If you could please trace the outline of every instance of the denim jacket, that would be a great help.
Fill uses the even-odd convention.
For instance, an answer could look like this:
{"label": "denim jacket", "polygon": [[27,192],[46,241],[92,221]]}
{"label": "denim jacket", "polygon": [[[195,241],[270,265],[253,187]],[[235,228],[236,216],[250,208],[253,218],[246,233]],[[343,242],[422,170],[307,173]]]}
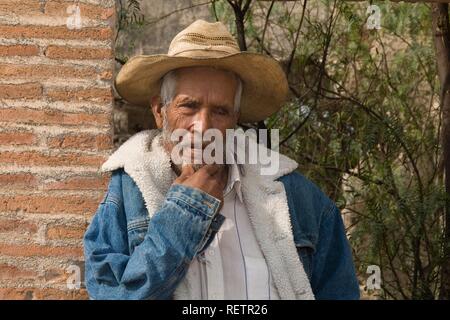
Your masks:
{"label": "denim jacket", "polygon": [[[162,199],[158,207],[153,207],[150,200],[152,191],[147,190],[142,179],[148,171],[138,171],[136,163],[145,163],[150,154],[141,153],[144,158],[129,159],[135,145],[144,146],[148,143],[136,143],[132,141],[117,151],[117,158],[111,157],[105,171],[112,171],[107,191],[96,212],[84,237],[85,267],[86,286],[91,299],[172,299],[194,257],[205,250],[225,220],[218,210],[220,201],[200,190],[180,185],[167,184],[167,192],[158,196]],[[263,196],[274,206],[268,209],[262,201],[249,202],[249,212],[261,212],[267,209],[281,214],[284,204],[287,208],[289,235],[282,232],[284,222],[275,221],[271,238],[274,242],[273,250],[264,252],[273,256],[279,254],[279,260],[286,260],[285,265],[272,267],[280,272],[277,288],[282,294],[288,286],[296,287],[293,283],[283,282],[284,272],[299,262],[307,276],[311,290],[316,299],[359,299],[359,288],[351,253],[339,209],[318,187],[291,167],[275,177],[272,188],[269,180],[262,180],[260,192],[269,191]],[[283,256],[291,254],[287,248],[292,242],[297,261],[288,262]],[[142,139],[154,139],[150,132],[144,132],[133,140]],[[282,203],[269,201],[272,196],[284,195]],[[302,295],[291,295],[287,289],[284,297],[295,299]],[[268,224],[261,215],[261,224],[258,228],[265,228]],[[247,197],[257,196],[248,186]],[[151,177],[158,181],[158,172],[154,171]],[[268,243],[263,244],[263,248],[271,248]],[[152,168],[152,159],[146,169]],[[300,273],[300,268],[292,272]],[[259,231],[261,236],[266,232]]]}

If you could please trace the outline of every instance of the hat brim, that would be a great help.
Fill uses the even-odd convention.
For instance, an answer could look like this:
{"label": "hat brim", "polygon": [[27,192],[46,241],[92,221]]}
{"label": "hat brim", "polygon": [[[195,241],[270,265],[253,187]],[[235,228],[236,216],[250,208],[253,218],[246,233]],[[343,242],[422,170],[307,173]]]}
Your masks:
{"label": "hat brim", "polygon": [[115,79],[115,87],[120,96],[132,104],[146,107],[150,107],[151,98],[160,93],[161,78],[168,72],[177,68],[200,66],[210,66],[235,72],[241,78],[243,85],[239,123],[248,123],[260,121],[265,119],[279,110],[285,101],[288,93],[288,85],[286,77],[281,67],[277,61],[265,55],[247,52],[241,52],[236,54],[215,58],[208,57],[202,58],[174,57],[162,54],[158,55],[140,55],[130,58],[121,69]]}

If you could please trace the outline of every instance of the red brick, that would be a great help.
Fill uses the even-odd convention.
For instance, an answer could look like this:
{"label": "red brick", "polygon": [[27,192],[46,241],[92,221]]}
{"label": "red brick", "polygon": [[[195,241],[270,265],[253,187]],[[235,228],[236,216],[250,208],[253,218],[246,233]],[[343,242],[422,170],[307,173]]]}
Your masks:
{"label": "red brick", "polygon": [[87,214],[95,212],[101,200],[101,197],[94,198],[80,195],[60,196],[36,195],[0,195],[0,211],[9,212],[14,212],[21,211],[29,213],[52,213],[83,214],[87,213]]}
{"label": "red brick", "polygon": [[0,45],[0,56],[35,56],[39,54],[39,47],[34,45]]}
{"label": "red brick", "polygon": [[71,30],[64,26],[53,27],[47,26],[20,26],[0,25],[0,33],[3,38],[33,38],[56,39],[82,39],[105,40],[112,39],[112,29],[109,27],[99,27],[76,29]]}
{"label": "red brick", "polygon": [[9,108],[5,109],[0,109],[0,121],[18,123],[46,124],[67,125],[79,126],[80,125],[109,126],[111,122],[111,115],[109,114],[68,113],[56,110],[40,110],[21,108]]}
{"label": "red brick", "polygon": [[34,133],[30,132],[0,132],[0,145],[32,145],[36,143],[37,139],[36,135]]}
{"label": "red brick", "polygon": [[61,247],[43,246],[31,244],[23,245],[4,244],[0,244],[0,254],[10,256],[32,257],[37,256],[47,256],[54,257],[52,256],[65,257],[72,257],[81,258],[83,255],[83,249],[80,247],[66,247],[68,246]]}
{"label": "red brick", "polygon": [[83,155],[75,153],[70,153],[51,155],[35,151],[13,152],[15,151],[5,151],[0,153],[0,163],[7,164],[12,164],[26,166],[86,166],[99,167],[106,159],[106,157],[94,155]]}
{"label": "red brick", "polygon": [[[67,9],[69,6],[74,4],[74,2],[46,0],[45,3],[37,0],[0,0],[0,13],[7,14],[23,15],[28,17],[33,16],[46,16],[49,18],[54,17],[69,16]],[[79,5],[82,17],[98,20],[108,20],[114,13],[114,7],[107,8],[100,6],[90,4],[80,3]]]}
{"label": "red brick", "polygon": [[[102,134],[66,134],[53,137],[48,137],[47,144],[49,148],[69,149],[88,150],[96,151],[112,149],[112,139],[110,135]],[[1,141],[1,135],[0,137],[0,143]]]}
{"label": "red brick", "polygon": [[38,184],[38,180],[33,174],[27,173],[15,173],[3,174],[4,173],[0,174],[0,188],[22,188],[24,187],[29,188],[34,187]]}
{"label": "red brick", "polygon": [[30,270],[22,269],[18,267],[9,265],[7,264],[0,264],[0,280],[14,280],[33,279],[37,277],[37,273]]}
{"label": "red brick", "polygon": [[88,299],[88,295],[86,289],[74,290],[62,290],[50,288],[43,289],[35,289],[33,295],[33,299],[40,300],[83,300]]}
{"label": "red brick", "polygon": [[74,290],[63,290],[51,288],[45,288],[41,289],[35,288],[0,288],[0,300],[63,300],[79,300],[88,299],[88,295],[86,289]]}
{"label": "red brick", "polygon": [[42,97],[42,86],[38,83],[25,83],[23,84],[0,84],[0,98],[7,99],[30,99],[34,98],[34,99]]}
{"label": "red brick", "polygon": [[6,219],[0,219],[0,232],[4,233],[11,232],[18,232],[28,234],[34,234],[38,231],[38,227],[35,223],[18,219],[10,219],[4,218]]}
{"label": "red brick", "polygon": [[39,1],[35,0],[0,0],[0,13],[4,15],[32,14],[36,14],[41,13],[41,7]]}
{"label": "red brick", "polygon": [[[50,58],[55,59],[108,59],[112,58],[113,54],[111,49],[100,48],[80,47],[53,46],[49,46],[45,51],[45,55]],[[1,52],[1,46],[0,48],[0,54]]]}
{"label": "red brick", "polygon": [[70,66],[48,65],[27,65],[5,64],[0,64],[0,77],[16,78],[23,79],[43,79],[56,78],[65,79],[69,78],[84,79],[95,79],[97,75],[97,71],[92,67],[74,67]]}
{"label": "red brick", "polygon": [[106,176],[101,178],[93,177],[73,177],[65,179],[61,181],[51,182],[44,185],[43,188],[46,190],[97,190],[95,191],[102,190],[106,190],[110,177]]}
{"label": "red brick", "polygon": [[25,289],[19,288],[0,288],[0,300],[31,300],[33,296],[33,289],[29,288]]}
{"label": "red brick", "polygon": [[53,226],[55,227],[48,227],[46,234],[47,239],[54,240],[75,239],[82,239],[84,234],[86,230],[86,226],[78,227]]}
{"label": "red brick", "polygon": [[97,102],[108,103],[112,102],[113,97],[111,88],[95,88],[79,89],[53,88],[49,88],[46,93],[47,97],[52,101],[88,101]]}

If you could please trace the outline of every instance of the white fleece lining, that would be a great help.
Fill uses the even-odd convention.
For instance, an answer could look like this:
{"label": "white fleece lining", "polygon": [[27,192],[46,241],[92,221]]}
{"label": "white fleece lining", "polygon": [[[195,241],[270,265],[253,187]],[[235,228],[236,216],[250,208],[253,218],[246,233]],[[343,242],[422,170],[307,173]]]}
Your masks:
{"label": "white fleece lining", "polygon": [[[297,162],[279,153],[279,169],[276,174],[268,176],[260,176],[260,167],[256,164],[244,164],[244,174],[242,178],[242,193],[256,237],[270,269],[281,299],[301,299],[310,300],[314,298],[309,281],[298,255],[294,242],[286,193],[282,183],[274,180],[297,169]],[[161,145],[160,136],[160,130],[155,129],[142,131],[132,136],[115,151],[101,167],[101,172],[106,172],[121,168],[133,179],[141,192],[150,218],[159,209],[171,184],[176,177],[170,165],[170,158]],[[189,277],[185,277],[175,291],[174,299],[188,299],[193,298],[190,291]]]}

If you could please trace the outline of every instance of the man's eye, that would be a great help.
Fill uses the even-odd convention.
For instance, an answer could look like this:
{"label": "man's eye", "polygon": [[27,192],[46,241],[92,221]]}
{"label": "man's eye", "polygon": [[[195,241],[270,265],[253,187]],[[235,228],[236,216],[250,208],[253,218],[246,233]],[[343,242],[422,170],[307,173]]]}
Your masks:
{"label": "man's eye", "polygon": [[181,104],[177,106],[180,108],[189,109],[194,109],[195,106],[191,104]]}
{"label": "man's eye", "polygon": [[217,108],[216,111],[217,114],[222,115],[226,115],[228,114],[228,110],[227,110],[223,108]]}

